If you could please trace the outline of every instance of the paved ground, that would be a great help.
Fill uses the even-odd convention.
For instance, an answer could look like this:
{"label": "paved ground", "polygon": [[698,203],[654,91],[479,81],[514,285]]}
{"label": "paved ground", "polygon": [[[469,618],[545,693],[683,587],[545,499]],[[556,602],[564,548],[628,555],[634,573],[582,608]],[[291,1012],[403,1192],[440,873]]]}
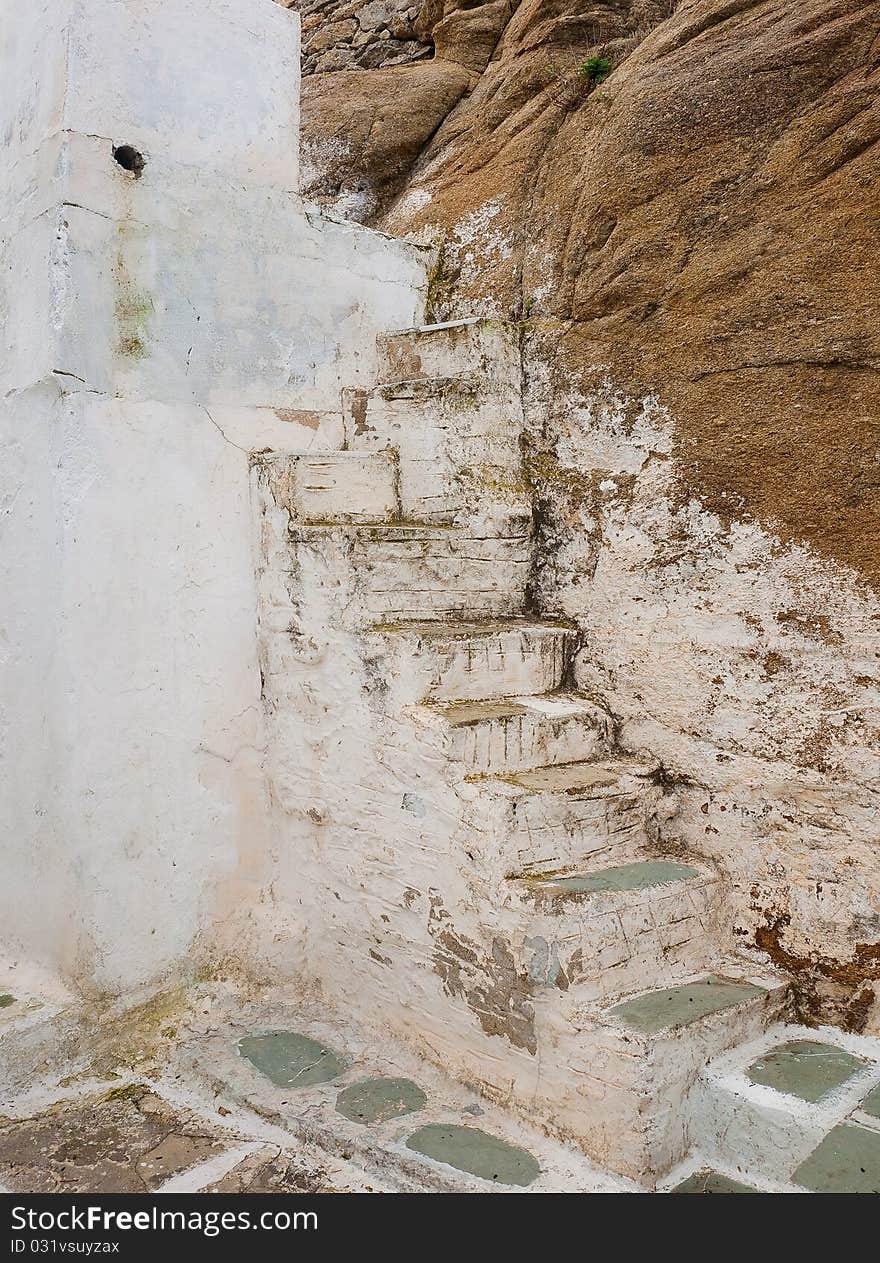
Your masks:
{"label": "paved ground", "polygon": [[[178,1024],[143,1032],[140,1052],[137,1027],[114,1045],[125,1057],[115,1066],[106,1050],[58,1066],[42,1065],[23,1083],[19,1060],[15,1086],[0,1092],[0,1184],[9,1191],[64,1192],[238,1191],[313,1192],[434,1190],[637,1191],[632,1183],[598,1170],[582,1156],[529,1128],[403,1050],[375,1049],[335,1026],[318,1010],[271,1001],[244,1004],[230,991],[208,989]],[[719,1074],[720,1094],[732,1112],[752,1110],[752,1132],[760,1135],[720,1169],[695,1157],[663,1183],[666,1191],[707,1193],[756,1191],[880,1191],[880,1056],[875,1063],[870,1042],[844,1047],[835,1035],[780,1028],[757,1054]],[[50,1009],[40,1027],[40,1002],[10,994],[11,1000],[0,999],[5,1049],[51,1056],[54,1032],[67,1029]],[[787,1116],[802,1148],[785,1177],[762,1170],[760,1132]],[[69,1034],[58,1045],[71,1049]]]}

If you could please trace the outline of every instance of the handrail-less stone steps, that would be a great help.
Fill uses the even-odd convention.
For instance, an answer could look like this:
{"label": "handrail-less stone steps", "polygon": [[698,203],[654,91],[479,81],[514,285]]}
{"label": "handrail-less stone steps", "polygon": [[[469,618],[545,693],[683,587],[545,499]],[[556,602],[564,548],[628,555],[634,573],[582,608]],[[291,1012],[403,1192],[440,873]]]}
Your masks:
{"label": "handrail-less stone steps", "polygon": [[418,676],[414,688],[419,699],[457,703],[552,693],[561,687],[578,637],[575,629],[553,622],[512,617],[475,621],[462,621],[453,619],[389,622],[372,627],[369,634],[371,642],[380,642],[389,657],[389,675],[399,678],[408,673]]}
{"label": "handrail-less stone steps", "polygon": [[600,707],[582,695],[559,693],[478,700],[434,702],[414,708],[411,715],[422,738],[452,761],[460,762],[470,775],[522,771],[550,764],[566,764],[594,757],[607,749],[612,727],[611,717]]}
{"label": "handrail-less stone steps", "polygon": [[474,832],[473,849],[483,862],[508,874],[528,875],[620,863],[635,858],[640,850],[657,839],[656,813],[662,796],[654,765],[627,758],[613,758],[608,760],[541,767],[520,773],[469,778],[472,796],[468,817]]}
{"label": "handrail-less stone steps", "polygon": [[[301,656],[302,593],[339,638],[370,701],[352,747],[386,741],[398,776],[389,793],[380,785],[375,819],[358,807],[372,792],[359,781],[332,788],[326,810],[339,830],[357,815],[349,846],[374,848],[408,876],[403,920],[393,920],[385,888],[369,890],[382,915],[367,921],[373,949],[363,969],[410,968],[426,1036],[462,1077],[480,1082],[618,1172],[649,1180],[683,1158],[690,1142],[691,1088],[706,1059],[757,1033],[778,1014],[783,994],[777,980],[752,986],[741,963],[719,965],[730,937],[721,878],[707,861],[661,850],[661,824],[676,812],[658,763],[617,753],[611,716],[589,699],[569,691],[577,630],[525,614],[534,560],[531,493],[521,463],[522,414],[517,333],[501,322],[473,321],[394,333],[379,340],[379,386],[344,392],[345,452],[264,460],[256,473],[261,506],[266,677],[280,699],[289,662],[295,678]],[[286,804],[284,772],[278,771],[275,791]]]}
{"label": "handrail-less stone steps", "polygon": [[531,563],[531,542],[528,535],[500,536],[419,523],[305,524],[291,522],[289,536],[294,547],[318,547],[327,562],[332,548],[339,550],[338,573],[352,572],[362,586],[364,612],[369,619],[422,619],[465,614],[485,616],[514,613],[524,608]]}
{"label": "handrail-less stone steps", "polygon": [[827,1027],[819,1029],[782,1025],[773,1027],[757,1039],[717,1056],[704,1068],[695,1091],[695,1105],[701,1121],[700,1154],[709,1164],[736,1169],[740,1165],[766,1182],[796,1185],[812,1154],[834,1128],[856,1125],[876,1129],[876,1146],[880,1153],[880,1068],[876,1041]]}
{"label": "handrail-less stone steps", "polygon": [[611,867],[557,875],[508,878],[499,924],[516,925],[510,939],[513,958],[536,987],[577,987],[580,998],[596,1000],[634,990],[650,978],[655,985],[671,985],[694,974],[717,954],[724,911],[718,875],[710,869],[656,857]]}
{"label": "handrail-less stone steps", "polygon": [[715,974],[702,973],[671,987],[652,988],[608,1004],[577,988],[536,999],[536,1022],[542,1053],[541,1072],[534,1107],[553,1129],[576,1138],[589,1154],[602,1155],[614,1170],[650,1184],[684,1158],[695,1140],[695,1104],[690,1091],[707,1060],[746,1040],[754,1038],[784,1011],[789,984],[774,975],[752,976],[741,967],[726,961]]}

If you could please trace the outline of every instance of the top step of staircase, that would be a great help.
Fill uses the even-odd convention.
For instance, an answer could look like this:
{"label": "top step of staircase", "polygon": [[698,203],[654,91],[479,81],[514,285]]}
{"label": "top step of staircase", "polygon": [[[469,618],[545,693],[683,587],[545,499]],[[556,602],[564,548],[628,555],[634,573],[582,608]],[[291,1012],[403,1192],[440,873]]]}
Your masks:
{"label": "top step of staircase", "polygon": [[498,320],[475,318],[466,320],[418,327],[380,335],[377,341],[379,360],[378,380],[383,383],[424,381],[434,379],[474,378],[502,386],[518,395],[520,374],[519,332],[516,325]]}

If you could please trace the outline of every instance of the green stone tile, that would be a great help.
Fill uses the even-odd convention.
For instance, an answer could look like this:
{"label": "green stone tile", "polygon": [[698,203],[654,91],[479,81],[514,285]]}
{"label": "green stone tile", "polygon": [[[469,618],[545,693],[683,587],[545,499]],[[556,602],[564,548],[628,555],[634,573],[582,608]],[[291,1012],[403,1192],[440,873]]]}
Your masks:
{"label": "green stone tile", "polygon": [[4,994],[0,994],[0,1008],[9,1007],[15,1003],[15,997],[10,994],[6,993]]}
{"label": "green stone tile", "polygon": [[614,1006],[610,1011],[629,1027],[646,1035],[687,1026],[694,1021],[765,994],[764,988],[745,983],[738,983],[710,976],[692,983],[644,994]]}
{"label": "green stone tile", "polygon": [[830,1092],[844,1084],[865,1065],[864,1061],[832,1045],[816,1041],[794,1041],[776,1047],[754,1062],[745,1073],[752,1082],[812,1103],[817,1102]]}
{"label": "green stone tile", "polygon": [[842,1193],[880,1193],[880,1132],[852,1124],[842,1124],[835,1127],[794,1173],[793,1182],[813,1192]]}
{"label": "green stone tile", "polygon": [[427,1102],[427,1095],[412,1081],[402,1078],[372,1078],[352,1084],[339,1093],[336,1104],[337,1111],[351,1121],[364,1124],[379,1123],[417,1111],[423,1108]]}
{"label": "green stone tile", "polygon": [[585,874],[554,879],[541,883],[554,890],[573,893],[593,893],[643,890],[655,886],[679,881],[700,876],[699,871],[691,866],[665,861],[649,861],[613,867]]}
{"label": "green stone tile", "polygon": [[406,1142],[408,1148],[427,1157],[483,1179],[509,1185],[526,1186],[532,1183],[540,1173],[540,1166],[534,1157],[526,1151],[511,1145],[476,1128],[455,1125],[429,1124],[414,1132]]}
{"label": "green stone tile", "polygon": [[693,1174],[669,1191],[676,1193],[757,1193],[757,1189],[741,1183],[722,1174],[709,1170],[704,1170]]}
{"label": "green stone tile", "polygon": [[872,1090],[861,1104],[860,1109],[872,1117],[880,1119],[880,1084]]}
{"label": "green stone tile", "polygon": [[348,1064],[330,1049],[316,1041],[296,1032],[271,1032],[242,1038],[238,1045],[240,1053],[277,1086],[288,1089],[296,1089],[314,1086],[336,1078],[348,1069]]}

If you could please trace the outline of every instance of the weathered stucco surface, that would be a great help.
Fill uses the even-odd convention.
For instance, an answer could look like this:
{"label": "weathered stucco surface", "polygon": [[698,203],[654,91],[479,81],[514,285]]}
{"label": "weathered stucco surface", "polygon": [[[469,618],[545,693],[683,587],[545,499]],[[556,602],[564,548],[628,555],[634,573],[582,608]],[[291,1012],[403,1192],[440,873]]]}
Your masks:
{"label": "weathered stucco surface", "polygon": [[[376,331],[413,320],[425,271],[418,250],[316,216],[297,199],[298,35],[296,17],[263,0],[248,5],[168,0],[131,4],[46,1],[32,6],[3,5],[3,163],[0,376],[3,385],[2,690],[3,833],[6,871],[0,918],[7,952],[58,971],[80,987],[118,992],[194,967],[219,936],[239,937],[232,918],[258,904],[271,842],[250,524],[249,452],[336,447],[342,442],[340,391],[374,376]],[[142,152],[146,164],[139,176],[113,160],[121,144]],[[192,58],[207,39],[212,51],[193,74]]]}
{"label": "weathered stucco surface", "polygon": [[[629,749],[649,748],[678,783],[682,828],[738,875],[738,934],[796,973],[804,1014],[875,1027],[880,929],[880,866],[877,849],[877,520],[878,384],[877,305],[878,14],[865,0],[691,0],[599,6],[574,0],[545,5],[522,0],[504,27],[491,61],[407,166],[382,213],[386,154],[379,128],[355,162],[380,208],[375,222],[443,245],[431,290],[435,317],[483,312],[523,321],[530,462],[540,511],[539,591],[546,608],[572,618],[587,635],[577,674],[620,720]],[[318,145],[373,99],[388,99],[392,74],[400,101],[426,89],[437,59],[408,69],[365,73],[356,88],[340,75],[315,76],[304,102],[306,134]],[[325,186],[347,178],[349,157],[327,152]],[[593,83],[578,68],[600,54],[612,62],[611,76]]]}
{"label": "weathered stucco surface", "polygon": [[[0,1089],[17,1094],[60,1046],[82,1075],[169,1062],[165,1093],[95,1099],[106,1135],[125,1135],[122,1182],[244,1180],[261,1155],[227,1153],[214,1127],[180,1131],[176,1065],[196,1095],[223,1083],[236,1103],[290,1124],[248,1052],[280,1038],[328,1056],[312,1087],[343,1078],[355,1059],[438,1067],[494,1105],[506,1131],[546,1130],[520,1158],[534,1180],[573,1179],[558,1146],[573,1142],[621,1180],[649,1186],[699,1157],[785,1186],[851,1118],[880,1145],[869,1092],[876,1090],[880,903],[877,857],[877,604],[864,549],[846,557],[821,512],[799,523],[785,496],[770,513],[760,478],[746,495],[731,450],[755,473],[755,415],[744,396],[699,383],[766,367],[735,348],[802,338],[783,397],[786,425],[799,416],[799,384],[818,382],[813,405],[871,435],[859,381],[875,367],[860,308],[762,294],[789,314],[766,321],[715,267],[728,250],[747,258],[754,222],[788,224],[747,284],[773,287],[816,226],[772,219],[793,137],[816,98],[854,131],[821,181],[861,182],[871,160],[877,19],[863,4],[815,2],[806,19],[781,0],[600,5],[425,5],[432,59],[310,76],[307,178],[324,200],[422,238],[409,244],[316,211],[297,196],[298,17],[272,1],[45,2],[4,22],[3,64],[48,66],[47,76],[15,72],[1,121],[11,154],[1,191],[2,585],[4,832],[10,876],[0,899],[7,1054]],[[790,1019],[837,1024],[824,1038],[859,1067],[815,1115],[785,1105],[792,1145],[781,1155],[772,1099],[748,1067],[791,1041]],[[286,985],[313,1033],[246,1031],[237,1007],[193,978]],[[357,1148],[382,1170],[392,1151],[400,1186],[461,1187],[423,1164],[449,1117]],[[0,1143],[10,1165],[83,1116],[64,1108],[28,1127],[21,1102]],[[728,76],[770,31],[784,52],[783,88],[774,61],[734,99]],[[302,1135],[349,1149],[325,1096],[294,1116]],[[698,449],[723,430],[732,481],[713,490]],[[618,66],[601,84],[577,68],[591,49]],[[829,205],[813,185],[794,193],[827,225]],[[852,237],[860,246],[875,230],[857,201]],[[245,1007],[258,1027],[278,1008],[258,1000]],[[851,382],[830,406],[825,371]],[[173,1127],[155,1155],[154,1110]],[[76,1009],[61,981],[99,1004]],[[696,126],[699,163],[682,160]],[[424,312],[467,318],[424,326]],[[212,57],[190,60],[204,31]]]}

